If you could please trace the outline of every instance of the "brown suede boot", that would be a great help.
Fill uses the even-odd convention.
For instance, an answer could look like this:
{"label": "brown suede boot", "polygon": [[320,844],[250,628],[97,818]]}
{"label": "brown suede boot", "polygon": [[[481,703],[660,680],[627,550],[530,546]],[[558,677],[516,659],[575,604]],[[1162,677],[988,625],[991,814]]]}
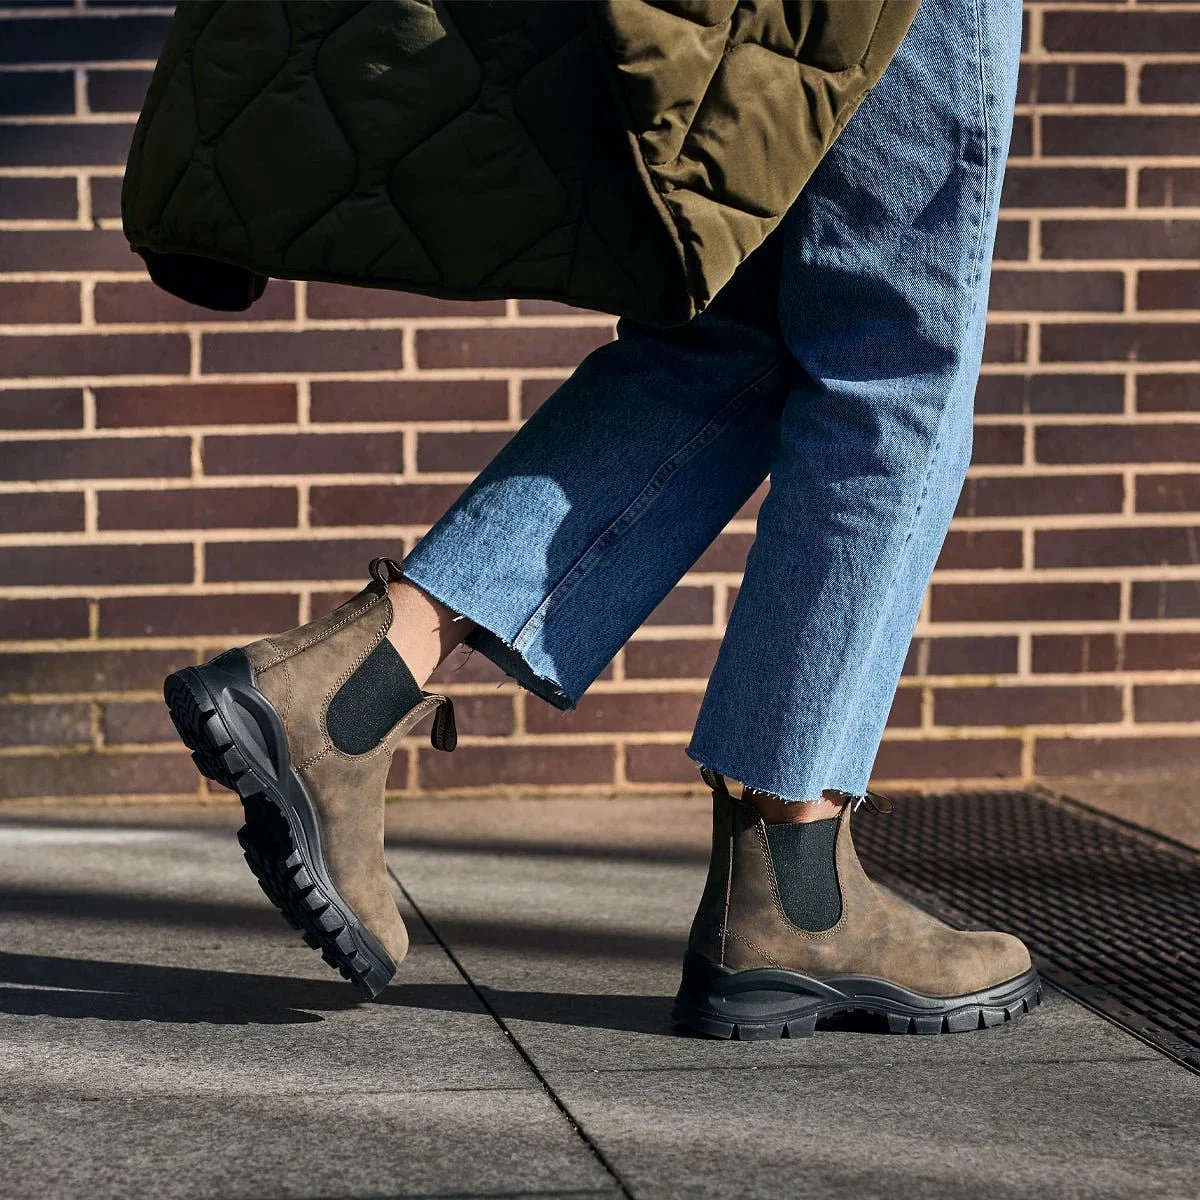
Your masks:
{"label": "brown suede boot", "polygon": [[427,714],[434,713],[431,742],[438,749],[453,750],[456,740],[452,703],[446,696],[423,692],[387,638],[393,615],[386,582],[396,564],[378,558],[371,565],[372,583],[332,613],[290,632],[227,651],[203,666],[182,669],[165,680],[164,694],[173,722],[202,774],[239,794],[247,817],[239,836],[248,863],[268,898],[330,965],[374,996],[384,987],[407,952],[408,936],[390,890],[384,855],[384,788],[392,755],[400,739]]}
{"label": "brown suede boot", "polygon": [[[835,818],[805,824],[767,825],[754,807],[731,796],[722,776],[705,768],[701,773],[714,792],[714,831],[709,875],[693,924],[673,1016],[685,1028],[713,1036],[755,1039],[811,1035],[818,1020],[840,1012],[863,1011],[885,1016],[891,1032],[956,1032],[997,1025],[1041,1003],[1041,984],[1023,943],[1003,933],[957,931],[872,883],[861,868],[851,840],[852,802]],[[866,798],[880,812],[891,807],[881,796]]]}

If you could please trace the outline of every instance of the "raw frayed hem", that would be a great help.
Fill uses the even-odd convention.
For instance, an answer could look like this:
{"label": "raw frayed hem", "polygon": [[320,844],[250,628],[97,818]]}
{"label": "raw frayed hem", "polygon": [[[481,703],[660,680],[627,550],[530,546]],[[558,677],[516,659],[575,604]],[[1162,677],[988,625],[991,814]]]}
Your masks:
{"label": "raw frayed hem", "polygon": [[830,787],[823,789],[818,797],[800,796],[786,796],[770,790],[759,788],[731,774],[704,761],[687,751],[689,757],[699,765],[702,775],[707,772],[720,777],[727,790],[730,780],[740,786],[743,794],[749,792],[770,797],[786,804],[818,804],[828,799],[833,799],[850,804],[856,809],[864,802],[868,801],[872,795],[869,791],[862,793],[854,793],[838,788]]}

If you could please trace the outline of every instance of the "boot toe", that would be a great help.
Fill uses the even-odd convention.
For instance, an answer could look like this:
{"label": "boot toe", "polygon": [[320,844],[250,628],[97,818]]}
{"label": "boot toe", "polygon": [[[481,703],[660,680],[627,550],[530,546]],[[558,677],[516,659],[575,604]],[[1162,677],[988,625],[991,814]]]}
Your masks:
{"label": "boot toe", "polygon": [[982,961],[984,977],[980,984],[980,989],[991,987],[1022,975],[1032,968],[1032,961],[1028,949],[1021,940],[1010,934],[994,932],[979,935],[979,948],[982,952]]}

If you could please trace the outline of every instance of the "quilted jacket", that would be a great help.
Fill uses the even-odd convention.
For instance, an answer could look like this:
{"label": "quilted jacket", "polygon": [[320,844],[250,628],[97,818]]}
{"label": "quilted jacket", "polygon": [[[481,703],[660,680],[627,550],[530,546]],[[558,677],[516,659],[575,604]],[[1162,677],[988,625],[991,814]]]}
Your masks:
{"label": "quilted jacket", "polygon": [[549,298],[662,326],[683,324],[700,311],[784,214],[850,115],[882,72],[909,28],[918,0],[301,0],[183,0],[176,12],[134,135],[123,191],[124,232],[160,287],[211,309],[242,309],[261,295],[269,276],[326,280],[468,299],[515,296]]}

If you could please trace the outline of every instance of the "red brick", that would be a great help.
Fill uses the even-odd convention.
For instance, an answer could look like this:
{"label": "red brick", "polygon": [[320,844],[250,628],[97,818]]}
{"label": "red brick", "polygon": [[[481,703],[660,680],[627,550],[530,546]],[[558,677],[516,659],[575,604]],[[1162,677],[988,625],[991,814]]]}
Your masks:
{"label": "red brick", "polygon": [[1124,306],[1124,277],[1116,272],[996,270],[991,279],[990,308],[994,311],[1058,311],[1063,310],[1120,312]]}
{"label": "red brick", "polygon": [[6,335],[0,342],[0,374],[15,377],[49,377],[187,374],[190,352],[186,334],[155,335],[132,334],[112,335],[88,334],[57,334],[53,335]]}
{"label": "red brick", "polygon": [[430,317],[470,317],[503,316],[506,310],[504,300],[463,301],[434,298],[413,293],[377,288],[347,286],[316,282],[310,282],[307,291],[307,316],[313,320]]}
{"label": "red brick", "polygon": [[96,220],[107,218],[117,219],[121,218],[121,196],[123,180],[121,176],[97,176],[92,177],[90,181],[90,199],[92,218]]}
{"label": "red brick", "polygon": [[1084,116],[1047,114],[1042,116],[1042,153],[1048,157],[1096,155],[1107,157],[1115,152],[1123,155],[1154,156],[1194,155],[1200,153],[1200,132],[1193,117],[1181,115],[1114,114]]}
{"label": "red brick", "polygon": [[1042,426],[1036,430],[1035,451],[1037,461],[1045,463],[1115,463],[1200,461],[1200,424],[1126,423]]}
{"label": "red brick", "polygon": [[760,484],[735,515],[735,519],[743,520],[756,519],[763,503],[769,491],[769,479]]}
{"label": "red brick", "polygon": [[1045,220],[1042,226],[1042,251],[1044,258],[1073,259],[1200,258],[1200,220],[1116,219],[1078,219],[1074,220]]}
{"label": "red brick", "polygon": [[1200,374],[1161,374],[1137,375],[1136,384],[1136,401],[1138,410],[1144,412],[1179,411],[1200,411]]}
{"label": "red brick", "polygon": [[707,679],[716,658],[719,642],[717,638],[663,639],[630,641],[624,649],[625,675],[631,679],[680,678]]}
{"label": "red brick", "polygon": [[67,21],[58,16],[31,16],[5,20],[5,37],[0,43],[0,63],[59,63],[72,64],[113,60],[154,60],[158,55],[169,24],[169,15],[130,15],[106,13],[102,15],[72,15]]}
{"label": "red brick", "polygon": [[474,475],[486,465],[514,434],[510,429],[496,431],[448,433],[422,432],[418,435],[416,460],[418,472],[456,472]]}
{"label": "red brick", "polygon": [[23,640],[80,638],[88,636],[88,608],[85,599],[62,599],[0,600],[0,640]]}
{"label": "red brick", "polygon": [[60,493],[41,492],[37,493],[0,493],[0,533],[80,531],[84,529],[84,504],[82,493]]}
{"label": "red brick", "polygon": [[1005,686],[937,689],[934,694],[934,720],[937,725],[962,726],[1002,726],[1015,727],[1037,724],[1104,723],[1119,722],[1122,718],[1121,690],[1117,687],[1093,686]]}
{"label": "red brick", "polygon": [[998,224],[993,256],[997,261],[1015,261],[1028,259],[1030,242],[1030,222],[1022,220],[1007,220],[1001,219]]}
{"label": "red brick", "polygon": [[1163,564],[1193,565],[1199,529],[1194,526],[1166,527],[1159,526],[1139,527],[1124,526],[1111,528],[1038,531],[1035,536],[1035,567],[1076,567],[1153,566]]}
{"label": "red brick", "polygon": [[920,726],[921,721],[922,697],[920,688],[902,687],[896,691],[887,721],[887,726],[891,728],[908,728]]}
{"label": "red brick", "polygon": [[1018,104],[1046,104],[1069,103],[1084,104],[1125,103],[1125,67],[1119,63],[1086,63],[1025,61],[1021,65],[1018,81]]}
{"label": "red brick", "polygon": [[621,732],[688,732],[694,725],[702,697],[701,693],[659,692],[622,692],[618,693],[592,693],[583,697],[575,711],[563,713],[545,704],[527,706],[526,729],[531,733],[562,733],[567,734]]}
{"label": "red brick", "polygon": [[124,112],[137,114],[141,110],[152,73],[144,70],[128,69],[93,69],[86,74],[88,108],[93,112]]}
{"label": "red brick", "polygon": [[523,316],[530,315],[575,316],[596,316],[594,311],[553,300],[530,298],[523,298],[518,301],[518,313]]}
{"label": "red brick", "polygon": [[931,590],[931,614],[933,620],[961,622],[982,621],[1040,621],[1115,620],[1119,615],[1119,585],[1115,583],[1046,583],[972,584],[937,584]]}
{"label": "red brick", "polygon": [[278,633],[296,627],[299,617],[298,596],[285,594],[207,594],[197,595],[107,597],[99,601],[99,636],[103,638],[180,637],[212,636],[244,639]]}
{"label": "red brick", "polygon": [[695,563],[693,570],[700,572],[741,572],[744,568],[748,552],[754,540],[754,535],[749,533],[730,533],[726,532],[718,535]]}
{"label": "red brick", "polygon": [[39,178],[35,177],[6,177],[0,190],[0,220],[75,220],[78,215],[78,193],[74,177]]}
{"label": "red brick", "polygon": [[67,71],[0,72],[0,116],[32,116],[73,115],[76,108],[73,75]]}
{"label": "red brick", "polygon": [[437,521],[463,490],[460,484],[418,484],[327,486],[313,486],[310,493],[310,523],[315,526],[412,525],[428,526]]}
{"label": "red brick", "polygon": [[1188,207],[1200,205],[1200,168],[1174,167],[1142,168],[1138,177],[1138,205],[1146,207],[1166,207],[1181,206]]}
{"label": "red brick", "polygon": [[966,480],[955,515],[967,517],[1024,516],[1023,515],[1121,512],[1125,484],[1119,474],[1099,475],[971,476]]}
{"label": "red brick", "polygon": [[1032,640],[1032,670],[1036,673],[1083,673],[1115,670],[1117,665],[1117,642],[1113,634],[1094,634],[1072,635],[1047,634],[1034,636]]}
{"label": "red brick", "polygon": [[301,331],[207,332],[202,335],[201,368],[204,373],[247,373],[251,372],[308,373],[333,373],[398,369],[404,366],[403,339],[399,330],[378,329],[364,330],[310,330]]}
{"label": "red brick", "polygon": [[1011,158],[1028,158],[1032,153],[1032,121],[1029,116],[1017,114],[1012,121],[1009,153]]}
{"label": "red brick", "polygon": [[96,390],[96,420],[100,427],[289,423],[297,419],[296,385],[288,383],[258,384],[232,384],[222,383],[103,387]]}
{"label": "red brick", "polygon": [[1081,167],[1054,167],[1039,165],[1026,167],[1010,166],[1005,173],[1002,201],[1004,208],[1105,207],[1125,207],[1126,172],[1119,168]]}
{"label": "red brick", "polygon": [[1043,46],[1049,51],[1117,52],[1122,54],[1139,53],[1164,53],[1177,54],[1200,50],[1200,12],[1157,12],[1055,11],[1051,8],[1043,16]]}
{"label": "red brick", "polygon": [[626,779],[635,784],[692,784],[698,787],[702,786],[698,771],[698,765],[687,757],[683,744],[644,744],[627,746],[624,751]]}
{"label": "red brick", "polygon": [[[56,271],[82,273],[94,271],[118,271],[139,272],[144,269],[141,260],[131,249],[123,233],[118,230],[73,229],[0,231],[0,272],[27,272]],[[0,193],[8,193],[8,180]]]}
{"label": "red brick", "polygon": [[522,419],[526,419],[544,403],[561,385],[565,380],[561,377],[548,379],[522,379],[520,387],[520,411]]}
{"label": "red brick", "polygon": [[263,296],[247,311],[224,312],[186,303],[149,282],[140,280],[127,282],[97,282],[95,289],[95,315],[98,323],[160,323],[278,320],[292,319],[295,315],[294,286],[291,282],[272,280]]}
{"label": "red brick", "polygon": [[1117,776],[1141,774],[1161,774],[1165,772],[1194,772],[1200,768],[1200,738],[1038,738],[1035,749],[1035,772],[1049,776]]}
{"label": "red brick", "polygon": [[1123,668],[1127,670],[1195,670],[1200,668],[1200,635],[1191,633],[1151,632],[1133,632],[1125,634]]}
{"label": "red brick", "polygon": [[1013,363],[1024,362],[1028,356],[1028,327],[1023,324],[998,324],[992,323],[987,326],[983,350],[983,362],[988,363]]}
{"label": "red brick", "polygon": [[178,737],[164,703],[158,700],[150,701],[109,701],[103,705],[102,726],[104,744],[110,746],[137,744],[178,744]]}
{"label": "red brick", "polygon": [[1193,723],[1200,708],[1200,685],[1194,684],[1156,686],[1136,686],[1133,690],[1135,720],[1139,722],[1170,722]]}
{"label": "red brick", "polygon": [[383,422],[461,420],[506,420],[508,416],[507,384],[502,380],[420,380],[390,381],[339,380],[313,382],[311,389],[310,419],[315,422]]}
{"label": "red brick", "polygon": [[255,475],[401,473],[404,469],[404,435],[400,432],[366,433],[306,433],[227,435],[208,435],[203,442],[204,471],[210,475]]}
{"label": "red brick", "polygon": [[1131,615],[1134,620],[1153,620],[1200,617],[1200,580],[1142,580],[1132,582]]}
{"label": "red brick", "polygon": [[951,530],[947,536],[937,562],[937,568],[941,570],[959,570],[968,569],[979,570],[1021,567],[1022,557],[1021,534],[1016,531],[973,531]]}
{"label": "red brick", "polygon": [[191,469],[189,439],[181,437],[155,437],[133,438],[95,437],[74,439],[13,441],[0,445],[0,478],[11,480],[130,478],[139,477],[188,476]]}
{"label": "red brick", "polygon": [[714,613],[714,596],[712,587],[702,586],[680,585],[674,588],[647,617],[645,625],[711,625]]}
{"label": "red brick", "polygon": [[278,527],[293,528],[297,521],[298,499],[295,489],[282,487],[240,488],[227,489],[193,487],[184,489],[107,491],[99,492],[98,525],[100,529],[194,529]]}
{"label": "red brick", "polygon": [[43,694],[145,691],[159,692],[165,676],[192,662],[190,650],[48,651],[0,654],[0,694]]}
{"label": "red brick", "polygon": [[0,283],[0,324],[49,324],[78,323],[81,319],[81,309],[79,284],[70,282],[18,282],[14,283]]}
{"label": "red brick", "polygon": [[580,327],[537,326],[531,323],[517,327],[441,328],[419,330],[417,334],[417,365],[422,368],[519,367],[572,367],[593,350],[612,339],[612,326]]}
{"label": "red brick", "polygon": [[78,586],[96,584],[122,585],[136,583],[187,583],[193,579],[193,551],[190,545],[160,544],[145,546],[87,544],[72,546],[11,546],[0,549],[0,572],[9,586],[46,586],[55,585]]}
{"label": "red brick", "polygon": [[0,704],[0,745],[8,747],[42,745],[88,745],[91,741],[91,724],[90,705],[83,702],[64,703]]}
{"label": "red brick", "polygon": [[1041,336],[1042,361],[1119,361],[1133,362],[1192,361],[1200,344],[1200,320],[1194,323],[1172,322],[1140,323],[1076,323],[1060,325],[1048,324],[1043,326]]}
{"label": "red brick", "polygon": [[[1091,413],[1121,413],[1124,406],[1124,380],[1122,376],[1090,373],[1083,375],[1039,373],[1019,375],[1010,374],[981,376],[976,390],[976,408],[978,412],[999,414],[1084,412]],[[983,426],[976,429],[976,461],[980,461],[978,446],[980,436],[993,429],[1003,429],[1007,441],[1018,452],[1015,461],[1020,461],[1019,449],[1024,432],[1017,426]]]}
{"label": "red brick", "polygon": [[452,755],[429,749],[418,751],[418,776],[420,787],[428,789],[486,788],[510,786],[560,786],[595,784],[611,784],[614,777],[614,750],[609,745],[460,745]]}
{"label": "red brick", "polygon": [[1197,78],[1200,70],[1196,62],[1148,63],[1142,67],[1139,80],[1139,98],[1142,104],[1194,104],[1200,101],[1200,83]]}
{"label": "red brick", "polygon": [[976,465],[1015,465],[1023,462],[1025,434],[1024,427],[1017,425],[995,425],[989,424],[975,427],[971,462]]}
{"label": "red brick", "polygon": [[81,428],[83,423],[83,403],[81,390],[74,388],[48,388],[44,389],[16,389],[0,391],[0,429],[58,429]]}
{"label": "red brick", "polygon": [[282,541],[242,541],[226,543],[210,543],[206,548],[205,578],[211,582],[269,580],[366,580],[367,567],[373,557],[390,552],[397,558],[402,557],[396,547],[391,547],[377,539],[324,540],[306,539]]}
{"label": "red brick", "polygon": [[1200,270],[1145,270],[1138,273],[1137,290],[1137,305],[1140,310],[1155,310],[1187,309],[1200,307]]}
{"label": "red brick", "polygon": [[1136,506],[1139,511],[1156,512],[1175,512],[1200,511],[1200,474],[1140,475],[1136,482]]}
{"label": "red brick", "polygon": [[54,137],[47,137],[45,125],[0,124],[0,167],[31,167],[114,166],[127,160],[134,126],[132,122],[109,122],[91,121],[86,123],[61,123],[53,125]]}
{"label": "red brick", "polygon": [[[514,697],[510,695],[457,695],[453,698],[457,727],[461,733],[470,736],[509,736],[515,728]],[[538,704],[537,708],[545,708],[549,706]]]}
{"label": "red brick", "polygon": [[913,639],[903,667],[903,674],[911,676],[944,676],[1010,674],[1017,669],[1017,638],[1013,636],[968,636],[964,637],[938,637]]}
{"label": "red brick", "polygon": [[78,754],[0,758],[0,798],[170,794],[195,794],[199,777],[185,754],[155,752],[138,754]]}
{"label": "red brick", "polygon": [[994,738],[906,741],[885,740],[880,748],[872,770],[872,777],[876,779],[945,779],[1019,775],[1021,742],[1016,739]]}

